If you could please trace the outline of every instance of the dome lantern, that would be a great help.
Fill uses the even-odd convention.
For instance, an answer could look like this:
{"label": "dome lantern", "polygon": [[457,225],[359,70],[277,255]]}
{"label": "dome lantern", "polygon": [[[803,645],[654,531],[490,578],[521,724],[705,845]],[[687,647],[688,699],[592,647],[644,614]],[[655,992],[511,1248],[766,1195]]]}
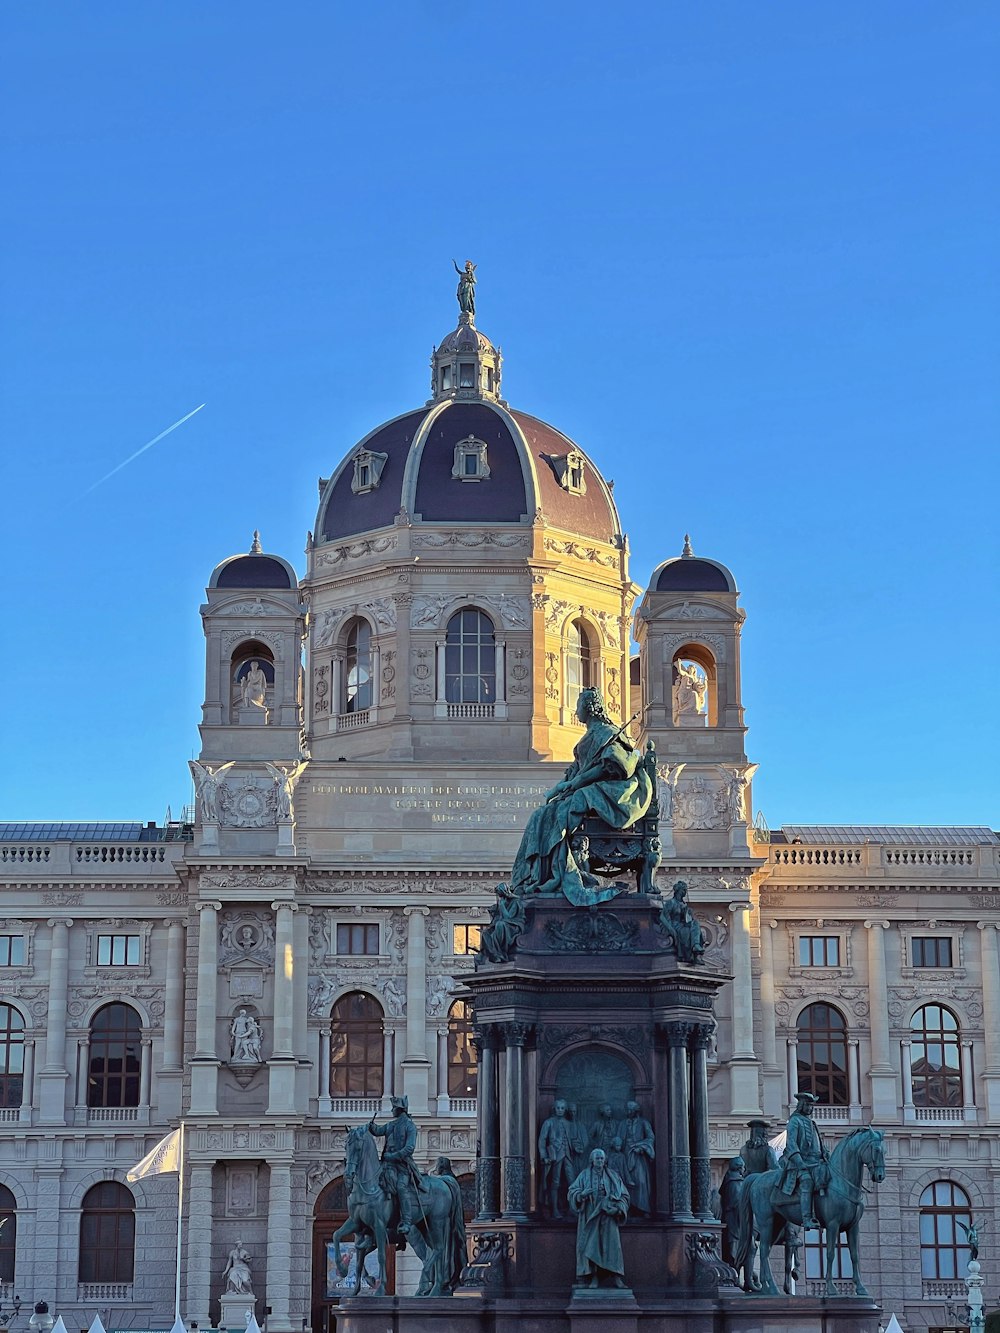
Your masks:
{"label": "dome lantern", "polygon": [[500,401],[502,353],[475,325],[475,265],[467,260],[464,269],[455,268],[459,276],[457,298],[461,309],[458,324],[431,353],[431,402],[446,400],[481,400]]}

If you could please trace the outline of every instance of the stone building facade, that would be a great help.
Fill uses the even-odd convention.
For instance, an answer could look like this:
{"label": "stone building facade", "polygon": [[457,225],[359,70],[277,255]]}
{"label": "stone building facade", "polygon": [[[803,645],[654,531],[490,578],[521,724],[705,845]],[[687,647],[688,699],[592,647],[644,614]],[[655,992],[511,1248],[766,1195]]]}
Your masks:
{"label": "stone building facade", "polygon": [[[722,994],[710,1078],[713,1154],[719,1176],[761,1112],[779,1129],[796,1086],[817,1092],[819,1125],[829,1140],[870,1119],[888,1132],[888,1179],[871,1198],[862,1247],[869,1288],[911,1328],[951,1329],[964,1289],[960,1223],[980,1219],[987,1291],[998,1280],[1000,1073],[1000,838],[987,828],[755,827],[740,672],[741,607],[733,574],[685,546],[637,586],[611,488],[576,443],[502,399],[502,355],[466,315],[434,352],[430,401],[370,432],[321,484],[303,575],[259,543],[216,566],[201,610],[207,650],[193,817],[172,825],[0,825],[0,1084],[0,1266],[4,1297],[47,1298],[69,1324],[167,1328],[172,1321],[176,1176],[125,1182],[128,1169],[183,1117],[188,1142],[182,1308],[192,1324],[217,1323],[225,1257],[239,1241],[250,1256],[258,1316],[273,1333],[328,1326],[328,1241],[344,1212],[342,1155],[347,1128],[388,1111],[390,1094],[405,1093],[419,1129],[418,1158],[429,1165],[443,1152],[468,1182],[475,1160],[476,1063],[468,1015],[456,995],[498,880],[508,873],[527,814],[560,776],[581,733],[573,708],[581,686],[598,685],[613,716],[637,715],[632,735],[658,750],[664,888],[683,877],[708,938],[707,962],[733,975]],[[414,1282],[405,1253],[395,1264],[397,1290]],[[815,1280],[817,1253],[807,1247],[807,1284]]]}

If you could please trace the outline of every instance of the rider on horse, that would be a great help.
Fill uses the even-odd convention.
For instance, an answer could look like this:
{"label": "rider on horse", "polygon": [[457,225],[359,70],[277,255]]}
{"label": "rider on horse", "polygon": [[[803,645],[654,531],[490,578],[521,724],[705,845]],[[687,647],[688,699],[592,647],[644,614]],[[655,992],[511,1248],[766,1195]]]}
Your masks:
{"label": "rider on horse", "polygon": [[813,1108],[820,1098],[809,1092],[796,1092],[796,1109],[789,1118],[786,1128],[786,1146],[780,1163],[783,1174],[777,1189],[781,1195],[792,1196],[798,1191],[801,1208],[803,1229],[819,1229],[821,1225],[814,1215],[814,1189],[823,1187],[827,1177],[827,1154],[813,1120]]}
{"label": "rider on horse", "polygon": [[399,1211],[398,1235],[407,1236],[413,1223],[416,1201],[416,1190],[419,1186],[420,1174],[412,1159],[417,1139],[416,1126],[408,1114],[408,1097],[390,1097],[394,1119],[383,1126],[377,1125],[373,1117],[368,1126],[368,1132],[374,1136],[383,1136],[386,1140],[382,1155],[382,1182],[386,1193],[396,1200]]}

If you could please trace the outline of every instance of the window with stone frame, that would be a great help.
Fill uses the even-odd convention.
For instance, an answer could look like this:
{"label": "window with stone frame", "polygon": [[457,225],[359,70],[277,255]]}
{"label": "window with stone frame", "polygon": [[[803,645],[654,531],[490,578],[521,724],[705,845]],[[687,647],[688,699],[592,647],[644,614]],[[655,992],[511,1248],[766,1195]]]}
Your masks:
{"label": "window with stone frame", "polygon": [[452,925],[452,953],[456,955],[469,955],[475,953],[480,948],[481,936],[481,925],[473,923],[462,923]]}
{"label": "window with stone frame", "polygon": [[380,951],[380,929],[378,923],[351,923],[338,923],[336,930],[337,954],[342,955],[378,955]]}
{"label": "window with stone frame", "polygon": [[840,951],[840,937],[836,935],[801,935],[799,939],[799,965],[805,967],[837,967],[841,966]]}
{"label": "window with stone frame", "polygon": [[461,440],[455,445],[452,478],[464,482],[487,480],[490,476],[490,469],[487,459],[487,444],[471,434],[466,438]]}
{"label": "window with stone frame", "polygon": [[84,1196],[81,1213],[78,1280],[82,1283],[132,1283],[134,1274],[135,1230],[135,1199],[127,1187],[110,1179],[94,1185]]}
{"label": "window with stone frame", "polygon": [[797,1091],[813,1093],[823,1105],[838,1106],[849,1106],[848,1053],[846,1020],[837,1008],[824,1002],[818,1002],[806,1007],[799,1016],[796,1027]]}
{"label": "window with stone frame", "polygon": [[373,703],[372,661],[373,657],[372,633],[369,621],[358,617],[348,627],[345,639],[345,654],[343,676],[344,697],[341,703],[341,711],[345,714],[359,713],[370,709]]}
{"label": "window with stone frame", "polygon": [[7,1108],[19,1107],[23,1099],[23,1081],[25,1038],[25,1023],[22,1014],[12,1005],[0,1004],[0,1107]]}
{"label": "window with stone frame", "polygon": [[140,934],[98,934],[96,944],[96,965],[101,966],[126,966],[133,967],[142,965],[142,942]]}
{"label": "window with stone frame", "polygon": [[0,967],[24,966],[26,961],[25,936],[20,934],[0,934]]}
{"label": "window with stone frame", "polygon": [[131,1006],[118,1002],[105,1005],[94,1014],[90,1025],[87,1106],[91,1108],[114,1108],[135,1107],[139,1106],[141,1061],[141,1019]]}
{"label": "window with stone frame", "polygon": [[452,1098],[473,1098],[477,1096],[478,1078],[478,1068],[477,1053],[472,1039],[473,1035],[472,1008],[468,1001],[458,1000],[449,1007],[447,1023],[447,1063],[448,1095]]}
{"label": "window with stone frame", "polygon": [[910,942],[911,966],[915,968],[953,968],[953,942],[951,936],[935,935],[913,935]]}
{"label": "window with stone frame", "polygon": [[960,1030],[957,1018],[949,1009],[937,1004],[929,1004],[918,1009],[910,1022],[911,1044],[910,1050],[913,1103],[915,1107],[959,1107],[963,1105],[963,1081],[961,1067]]}
{"label": "window with stone frame", "polygon": [[363,449],[359,449],[354,456],[353,461],[352,491],[356,494],[364,494],[378,488],[389,454]]}
{"label": "window with stone frame", "polygon": [[496,642],[493,622],[476,607],[463,607],[448,620],[445,642],[445,695],[447,703],[462,704],[493,704],[496,699]]}
{"label": "window with stone frame", "polygon": [[960,1225],[971,1226],[972,1222],[970,1199],[960,1186],[949,1180],[941,1180],[931,1184],[921,1193],[919,1221],[921,1273],[924,1280],[957,1280],[964,1274],[969,1255],[966,1236]]}
{"label": "window with stone frame", "polygon": [[375,998],[357,990],[344,996],[333,1006],[331,1017],[330,1056],[330,1095],[334,1098],[364,1097],[369,1098],[382,1097],[384,1089],[384,1010]]}
{"label": "window with stone frame", "polygon": [[599,657],[595,649],[593,638],[582,620],[574,619],[567,623],[565,631],[564,653],[566,694],[565,705],[567,709],[575,709],[581,691],[600,684],[598,677],[598,667]]}

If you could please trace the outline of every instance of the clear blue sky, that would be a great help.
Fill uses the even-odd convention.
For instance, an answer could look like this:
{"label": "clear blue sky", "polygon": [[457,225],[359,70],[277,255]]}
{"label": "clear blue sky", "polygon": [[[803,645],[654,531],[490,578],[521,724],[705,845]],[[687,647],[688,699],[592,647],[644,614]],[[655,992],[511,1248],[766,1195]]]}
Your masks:
{"label": "clear blue sky", "polygon": [[[695,549],[733,567],[745,599],[744,685],[757,804],[772,825],[800,820],[998,824],[997,446],[1000,439],[1000,7],[990,2],[734,0],[613,7],[605,3],[161,3],[7,5],[3,15],[2,375],[5,743],[0,818],[156,818],[185,801],[204,688],[199,608],[212,566],[249,545],[253,527],[302,571],[305,534],[315,521],[316,482],[369,427],[426,399],[429,350],[455,322],[453,258],[479,262],[479,325],[504,348],[506,396],[575,436],[614,479],[639,582],[691,532]],[[94,481],[202,401],[203,412],[88,495]]]}

